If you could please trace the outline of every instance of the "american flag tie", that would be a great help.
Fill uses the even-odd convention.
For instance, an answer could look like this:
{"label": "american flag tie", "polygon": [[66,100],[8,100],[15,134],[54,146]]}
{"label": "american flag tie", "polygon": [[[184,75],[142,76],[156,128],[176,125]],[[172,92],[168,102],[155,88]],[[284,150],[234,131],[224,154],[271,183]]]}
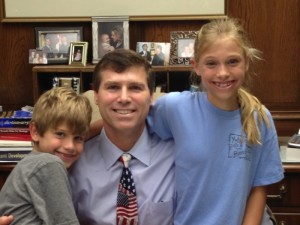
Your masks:
{"label": "american flag tie", "polygon": [[118,190],[117,203],[117,225],[137,225],[138,223],[138,213],[137,204],[136,191],[134,181],[130,170],[128,166],[128,164],[131,159],[131,155],[127,153],[124,153],[119,159],[123,164],[124,165],[121,178],[120,179]]}

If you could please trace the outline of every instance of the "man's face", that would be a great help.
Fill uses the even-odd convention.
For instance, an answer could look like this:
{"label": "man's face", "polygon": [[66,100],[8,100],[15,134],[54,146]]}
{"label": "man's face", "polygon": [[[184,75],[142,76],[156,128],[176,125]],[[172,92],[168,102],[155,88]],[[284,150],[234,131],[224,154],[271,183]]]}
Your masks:
{"label": "man's face", "polygon": [[145,125],[145,120],[148,113],[152,98],[147,83],[146,73],[143,67],[132,67],[124,72],[119,73],[109,70],[102,71],[102,79],[98,91],[95,95],[95,101],[99,108],[103,121],[105,130],[107,134],[111,134],[140,135]]}

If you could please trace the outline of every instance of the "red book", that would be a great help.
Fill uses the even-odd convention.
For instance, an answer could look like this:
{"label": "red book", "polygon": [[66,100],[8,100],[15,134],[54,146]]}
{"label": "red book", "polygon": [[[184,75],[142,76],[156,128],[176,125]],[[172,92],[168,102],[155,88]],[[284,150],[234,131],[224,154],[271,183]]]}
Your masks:
{"label": "red book", "polygon": [[20,141],[31,141],[31,135],[29,134],[6,134],[0,133],[0,140],[5,140]]}
{"label": "red book", "polygon": [[28,127],[22,127],[24,128],[18,127],[10,127],[6,128],[4,127],[0,127],[0,135],[5,134],[30,134],[30,131]]}

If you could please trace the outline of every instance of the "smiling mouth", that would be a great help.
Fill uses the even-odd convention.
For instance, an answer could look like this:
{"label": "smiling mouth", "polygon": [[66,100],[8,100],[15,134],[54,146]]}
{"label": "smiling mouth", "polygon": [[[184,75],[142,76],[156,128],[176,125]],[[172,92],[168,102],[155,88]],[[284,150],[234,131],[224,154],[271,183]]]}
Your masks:
{"label": "smiling mouth", "polygon": [[133,110],[114,110],[114,112],[125,115],[128,114],[132,113],[135,111]]}
{"label": "smiling mouth", "polygon": [[75,155],[71,154],[64,153],[58,152],[57,151],[55,155],[63,159],[71,159],[75,157],[73,156]]}
{"label": "smiling mouth", "polygon": [[226,82],[213,82],[213,84],[220,88],[227,88],[231,86],[233,86],[231,85],[235,82],[233,81],[230,81]]}

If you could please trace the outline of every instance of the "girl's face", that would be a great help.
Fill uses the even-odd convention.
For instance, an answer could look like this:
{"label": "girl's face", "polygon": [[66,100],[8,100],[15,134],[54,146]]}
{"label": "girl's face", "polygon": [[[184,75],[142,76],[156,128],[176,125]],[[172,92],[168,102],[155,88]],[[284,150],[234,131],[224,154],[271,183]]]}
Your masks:
{"label": "girl's face", "polygon": [[237,92],[238,88],[242,85],[245,77],[245,72],[247,71],[249,62],[248,58],[246,58],[242,48],[236,44],[236,42],[229,38],[223,38],[218,40],[207,49],[200,57],[199,62],[193,62],[194,68],[196,72],[202,79],[203,84],[207,90],[208,98],[212,104],[221,109],[229,111],[234,110],[239,108],[237,96]]}

